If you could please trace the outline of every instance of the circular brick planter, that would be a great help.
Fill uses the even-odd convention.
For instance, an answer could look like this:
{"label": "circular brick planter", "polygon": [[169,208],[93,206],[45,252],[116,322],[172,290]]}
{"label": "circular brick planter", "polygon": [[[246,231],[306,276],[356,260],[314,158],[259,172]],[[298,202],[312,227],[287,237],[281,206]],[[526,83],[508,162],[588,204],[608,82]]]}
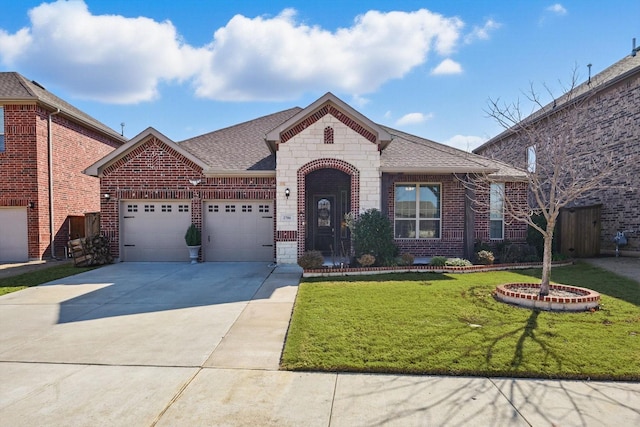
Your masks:
{"label": "circular brick planter", "polygon": [[[546,296],[541,296],[537,293],[530,293],[531,288],[539,289],[540,284],[522,283],[511,283],[500,285],[496,288],[495,295],[500,301],[525,307],[551,311],[584,311],[597,308],[600,302],[600,294],[589,289],[565,285],[550,285],[550,294]],[[523,289],[527,288],[529,292]]]}

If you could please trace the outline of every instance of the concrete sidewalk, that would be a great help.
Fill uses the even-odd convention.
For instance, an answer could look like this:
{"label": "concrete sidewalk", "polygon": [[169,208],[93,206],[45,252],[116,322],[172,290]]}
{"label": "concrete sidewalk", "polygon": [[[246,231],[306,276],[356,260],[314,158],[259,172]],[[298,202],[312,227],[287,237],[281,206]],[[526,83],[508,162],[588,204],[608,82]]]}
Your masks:
{"label": "concrete sidewalk", "polygon": [[193,425],[262,426],[357,426],[387,425],[408,426],[436,425],[459,426],[617,426],[640,425],[640,383],[616,382],[562,381],[452,377],[288,372],[277,369],[301,273],[297,267],[260,265],[253,263],[211,263],[192,266],[178,263],[141,264],[118,264],[0,297],[0,371],[0,426],[189,426]]}

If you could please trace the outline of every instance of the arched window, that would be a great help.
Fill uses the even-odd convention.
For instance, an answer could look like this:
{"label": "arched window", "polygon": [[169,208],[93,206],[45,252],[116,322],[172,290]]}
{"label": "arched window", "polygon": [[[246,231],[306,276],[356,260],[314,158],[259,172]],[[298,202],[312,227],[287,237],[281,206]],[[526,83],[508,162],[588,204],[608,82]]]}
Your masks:
{"label": "arched window", "polygon": [[324,128],[324,144],[333,144],[334,142],[334,131],[332,127],[328,126]]}

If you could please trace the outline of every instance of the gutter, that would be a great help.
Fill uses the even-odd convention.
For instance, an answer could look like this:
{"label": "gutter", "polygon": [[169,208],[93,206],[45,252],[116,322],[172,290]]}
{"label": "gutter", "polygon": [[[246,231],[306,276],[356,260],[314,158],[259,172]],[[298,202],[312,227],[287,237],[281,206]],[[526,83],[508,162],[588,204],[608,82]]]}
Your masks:
{"label": "gutter", "polygon": [[52,120],[52,116],[59,114],[62,111],[56,107],[56,111],[49,113],[48,118],[48,177],[49,189],[48,193],[49,199],[49,220],[50,242],[50,247],[51,259],[55,259],[54,242],[54,202],[53,179],[53,143]]}

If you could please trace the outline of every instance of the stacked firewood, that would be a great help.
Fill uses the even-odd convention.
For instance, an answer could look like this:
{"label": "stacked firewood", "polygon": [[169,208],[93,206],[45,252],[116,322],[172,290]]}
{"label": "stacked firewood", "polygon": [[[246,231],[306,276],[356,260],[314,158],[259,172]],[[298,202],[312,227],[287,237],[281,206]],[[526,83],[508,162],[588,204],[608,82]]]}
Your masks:
{"label": "stacked firewood", "polygon": [[105,236],[98,235],[87,238],[82,238],[71,240],[68,243],[69,252],[74,261],[74,266],[85,266],[109,264],[113,262],[113,258],[110,253],[108,240]]}

